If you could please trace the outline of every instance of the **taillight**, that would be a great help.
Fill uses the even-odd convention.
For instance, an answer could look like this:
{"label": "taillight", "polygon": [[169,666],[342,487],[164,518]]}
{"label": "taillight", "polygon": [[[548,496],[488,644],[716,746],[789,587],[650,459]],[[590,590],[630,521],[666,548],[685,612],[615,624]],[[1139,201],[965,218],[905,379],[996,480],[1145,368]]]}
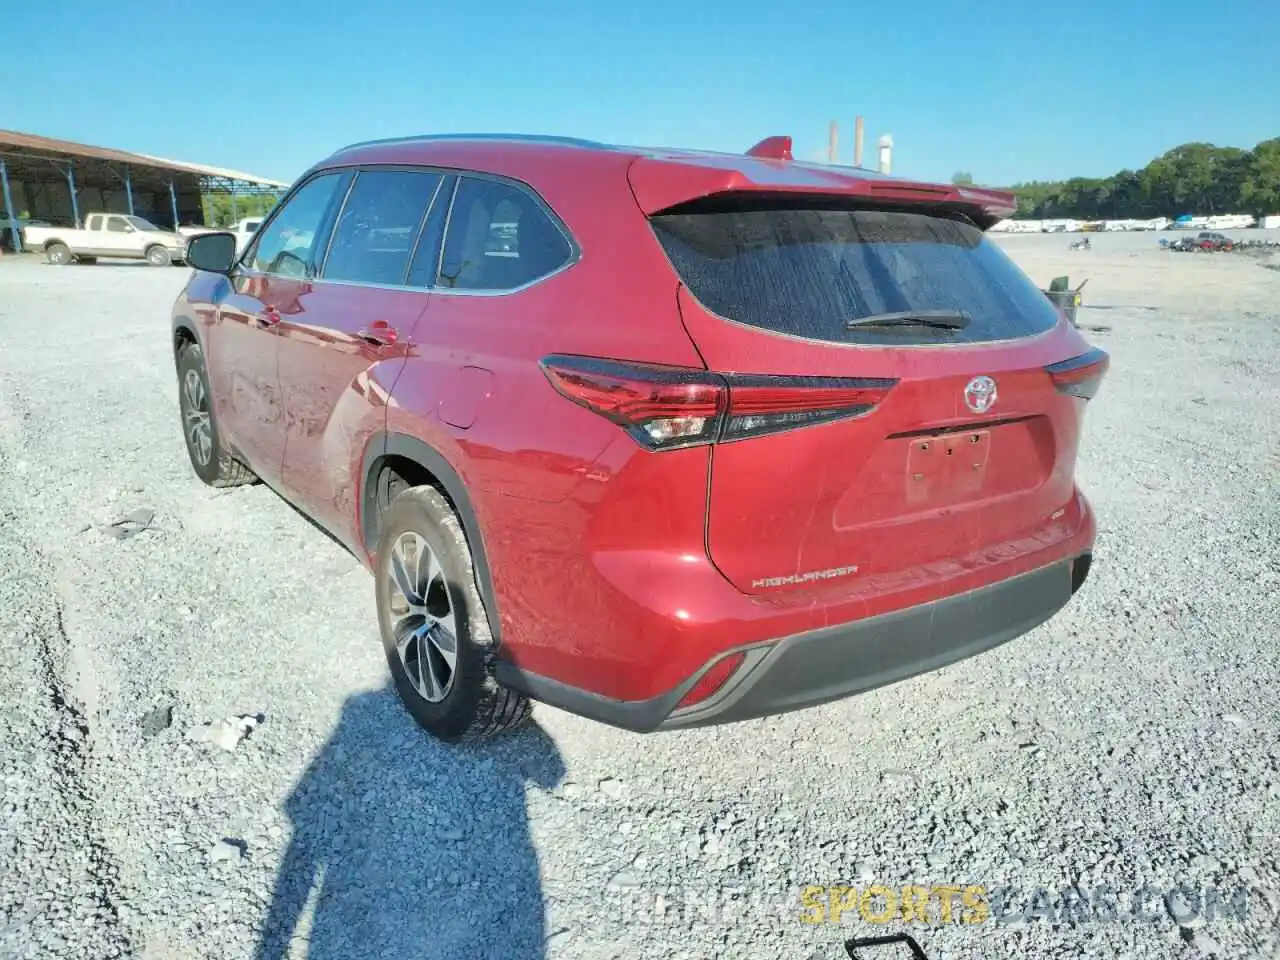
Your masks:
{"label": "taillight", "polygon": [[551,384],[564,396],[622,426],[639,442],[651,448],[669,448],[713,441],[727,398],[723,380],[705,371],[645,364],[627,364],[593,358],[557,355],[544,358],[542,367]]}
{"label": "taillight", "polygon": [[719,374],[697,369],[650,364],[621,362],[587,357],[555,355],[543,359],[541,368],[555,389],[567,398],[624,427],[635,440],[654,450],[741,439],[798,427],[859,416],[875,408],[897,381],[888,379],[807,377]]}
{"label": "taillight", "polygon": [[756,376],[751,375],[730,375],[726,377],[729,389],[729,406],[721,439],[732,440],[802,426],[859,416],[877,406],[897,381],[890,379]]}
{"label": "taillight", "polygon": [[1045,368],[1059,392],[1089,400],[1096,396],[1109,367],[1109,355],[1103,350],[1095,348],[1086,353],[1051,365]]}

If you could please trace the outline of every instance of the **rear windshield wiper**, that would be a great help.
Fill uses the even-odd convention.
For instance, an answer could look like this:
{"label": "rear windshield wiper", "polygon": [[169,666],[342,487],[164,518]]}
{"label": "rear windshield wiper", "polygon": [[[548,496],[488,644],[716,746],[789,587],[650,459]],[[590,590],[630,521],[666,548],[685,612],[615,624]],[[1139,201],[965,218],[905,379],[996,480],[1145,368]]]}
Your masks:
{"label": "rear windshield wiper", "polygon": [[919,310],[877,314],[848,320],[846,324],[847,329],[883,326],[921,326],[956,330],[963,329],[970,324],[970,316],[963,311],[949,310]]}

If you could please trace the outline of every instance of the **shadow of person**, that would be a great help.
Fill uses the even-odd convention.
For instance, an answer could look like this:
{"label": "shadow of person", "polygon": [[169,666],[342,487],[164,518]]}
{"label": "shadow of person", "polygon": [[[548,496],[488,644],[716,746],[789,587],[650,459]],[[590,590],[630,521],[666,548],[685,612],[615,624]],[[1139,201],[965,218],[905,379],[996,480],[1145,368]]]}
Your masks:
{"label": "shadow of person", "polygon": [[538,862],[527,824],[525,785],[552,788],[564,777],[564,763],[552,739],[535,724],[478,745],[447,745],[434,740],[411,721],[391,688],[352,696],[344,706],[337,728],[300,780],[285,805],[294,832],[278,874],[256,954],[257,960],[338,960],[411,957],[535,959],[544,957],[545,920]]}

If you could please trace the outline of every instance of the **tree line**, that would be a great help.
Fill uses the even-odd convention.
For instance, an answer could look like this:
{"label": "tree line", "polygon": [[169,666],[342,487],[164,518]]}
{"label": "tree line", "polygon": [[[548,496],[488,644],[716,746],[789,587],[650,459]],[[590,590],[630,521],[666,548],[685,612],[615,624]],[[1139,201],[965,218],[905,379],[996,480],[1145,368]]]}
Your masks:
{"label": "tree line", "polygon": [[224,192],[204,193],[202,197],[205,226],[222,227],[233,226],[241,219],[251,217],[264,217],[276,204],[279,198],[268,193],[237,195],[233,206],[231,194]]}
{"label": "tree line", "polygon": [[1173,148],[1138,171],[1124,170],[1103,179],[1073,178],[1065,181],[1017,183],[1010,188],[1017,198],[1017,217],[1024,219],[1147,219],[1185,215],[1206,216],[1220,214],[1280,214],[1280,137],[1261,142],[1251,150],[1194,142]]}

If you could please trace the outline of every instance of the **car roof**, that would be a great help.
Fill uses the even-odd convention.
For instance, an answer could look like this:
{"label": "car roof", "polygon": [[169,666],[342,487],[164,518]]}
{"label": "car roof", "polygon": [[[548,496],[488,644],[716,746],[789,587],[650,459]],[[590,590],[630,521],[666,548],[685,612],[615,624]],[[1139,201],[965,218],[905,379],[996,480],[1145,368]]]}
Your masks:
{"label": "car roof", "polygon": [[[756,167],[777,169],[778,158],[687,148],[618,145],[567,136],[505,133],[455,133],[417,135],[364,141],[342,147],[329,158],[326,164],[353,164],[363,162],[379,162],[373,157],[384,151],[399,153],[409,147],[425,162],[437,156],[456,156],[462,146],[477,161],[509,157],[513,150],[530,157],[552,157],[566,149],[596,153],[609,158],[644,158],[677,162],[685,165],[723,169],[726,163],[746,171]],[[788,166],[840,172],[843,176],[861,179],[891,179],[885,174],[867,169],[806,163],[788,158]]]}
{"label": "car roof", "polygon": [[858,196],[867,199],[954,207],[977,219],[985,228],[1012,214],[1016,205],[1010,192],[969,186],[908,181],[868,169],[793,160],[790,137],[769,137],[742,154],[682,148],[617,145],[566,136],[497,133],[455,133],[408,136],[365,141],[343,147],[313,169],[370,164],[421,164],[463,168],[499,174],[528,170],[534,182],[538,172],[598,163],[623,168],[637,201],[647,215],[707,196],[748,191],[781,194],[816,194]]}

